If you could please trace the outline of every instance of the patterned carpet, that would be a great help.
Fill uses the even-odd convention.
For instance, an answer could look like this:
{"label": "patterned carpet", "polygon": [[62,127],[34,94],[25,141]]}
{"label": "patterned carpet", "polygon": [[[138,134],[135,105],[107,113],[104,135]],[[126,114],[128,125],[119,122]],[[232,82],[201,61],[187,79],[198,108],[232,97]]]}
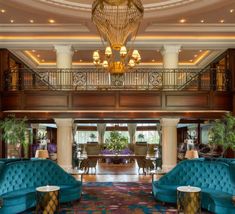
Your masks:
{"label": "patterned carpet", "polygon": [[87,214],[143,214],[154,214],[161,213],[172,214],[177,213],[175,207],[164,207],[159,203],[154,200],[151,193],[151,183],[140,183],[130,182],[126,183],[124,182],[120,183],[114,182],[89,182],[83,184],[83,193],[82,198],[79,202],[75,202],[71,205],[72,204],[62,204],[60,208],[62,214],[66,213]]}

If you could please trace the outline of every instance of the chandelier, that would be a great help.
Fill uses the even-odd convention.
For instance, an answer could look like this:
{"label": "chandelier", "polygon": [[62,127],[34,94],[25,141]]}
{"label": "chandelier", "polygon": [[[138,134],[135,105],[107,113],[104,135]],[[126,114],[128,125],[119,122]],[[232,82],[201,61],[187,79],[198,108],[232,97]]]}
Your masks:
{"label": "chandelier", "polygon": [[135,37],[142,19],[144,10],[141,0],[94,0],[92,7],[92,21],[96,26],[98,30],[103,41],[108,43],[102,58],[101,52],[97,50],[93,54],[93,61],[96,66],[102,66],[110,72],[113,73],[123,73],[128,69],[133,67],[140,62],[141,58],[138,50],[132,50],[127,51],[127,49],[125,45],[127,41],[132,39],[132,42],[134,42]]}

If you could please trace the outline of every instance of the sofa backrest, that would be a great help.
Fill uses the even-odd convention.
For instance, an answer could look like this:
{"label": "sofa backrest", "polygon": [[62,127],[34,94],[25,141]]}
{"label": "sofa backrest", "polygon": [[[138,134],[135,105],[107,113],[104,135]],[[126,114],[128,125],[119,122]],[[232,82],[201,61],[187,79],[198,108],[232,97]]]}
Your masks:
{"label": "sofa backrest", "polygon": [[12,162],[5,164],[1,172],[0,179],[0,195],[5,194],[3,193],[8,192],[26,188],[31,188],[31,187],[35,188],[39,186],[50,185],[57,185],[76,184],[75,178],[67,173],[60,167],[55,163],[49,160],[37,159],[39,160],[22,161]]}
{"label": "sofa backrest", "polygon": [[161,184],[171,184],[181,186],[189,185],[199,187],[217,190],[219,191],[226,192],[231,194],[235,194],[234,181],[233,181],[231,173],[235,173],[230,166],[231,165],[221,161],[214,161],[200,160],[193,159],[195,160],[188,160],[180,162],[175,168],[160,179],[159,182]]}

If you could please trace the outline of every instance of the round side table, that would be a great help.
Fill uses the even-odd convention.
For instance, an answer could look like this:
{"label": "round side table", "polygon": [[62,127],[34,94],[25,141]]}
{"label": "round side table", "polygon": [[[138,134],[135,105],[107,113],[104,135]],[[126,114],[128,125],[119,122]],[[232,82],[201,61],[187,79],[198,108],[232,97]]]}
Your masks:
{"label": "round side table", "polygon": [[196,214],[201,213],[201,189],[197,187],[189,186],[181,186],[177,188],[177,208],[179,213]]}
{"label": "round side table", "polygon": [[59,212],[59,195],[60,187],[56,186],[52,186],[47,185],[47,186],[36,187],[36,213],[45,214],[50,214]]}

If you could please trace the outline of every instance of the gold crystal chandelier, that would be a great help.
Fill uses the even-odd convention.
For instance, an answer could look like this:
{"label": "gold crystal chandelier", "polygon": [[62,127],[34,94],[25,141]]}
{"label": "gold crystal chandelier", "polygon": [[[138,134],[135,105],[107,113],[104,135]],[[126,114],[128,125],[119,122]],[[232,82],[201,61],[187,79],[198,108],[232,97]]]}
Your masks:
{"label": "gold crystal chandelier", "polygon": [[133,43],[141,21],[143,17],[144,9],[141,0],[94,0],[92,7],[92,21],[96,26],[99,32],[103,42],[109,43],[104,53],[98,50],[93,53],[93,61],[96,66],[102,66],[110,72],[113,73],[123,73],[128,69],[133,67],[140,62],[141,58],[138,50],[133,50],[132,48],[128,51],[125,45],[128,40],[132,40],[132,44]]}

